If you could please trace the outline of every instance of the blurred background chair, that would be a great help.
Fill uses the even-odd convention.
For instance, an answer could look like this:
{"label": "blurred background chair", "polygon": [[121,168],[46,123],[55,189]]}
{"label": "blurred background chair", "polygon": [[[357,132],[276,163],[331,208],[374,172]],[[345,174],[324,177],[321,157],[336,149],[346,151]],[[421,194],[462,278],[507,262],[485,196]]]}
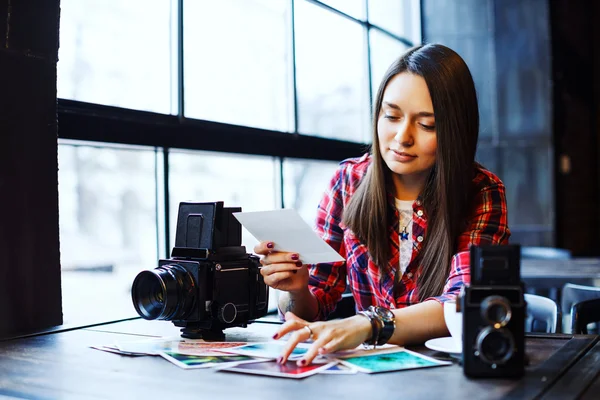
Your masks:
{"label": "blurred background chair", "polygon": [[[594,299],[586,300],[573,304],[571,311],[571,332],[574,334],[598,334],[598,324],[600,321],[600,298],[596,298]],[[593,331],[590,329],[588,333],[588,325],[594,323]]]}
{"label": "blurred background chair", "polygon": [[[573,308],[575,304],[586,301],[600,298],[600,287],[568,283],[563,286],[562,291],[561,308],[563,315],[563,319],[562,324],[563,328],[563,332],[570,333],[576,333],[571,329],[575,323],[574,317],[573,316],[578,314],[573,312]],[[579,310],[580,315],[582,311],[584,315],[580,318],[587,320],[589,318],[586,316],[592,312],[588,307],[593,307],[589,305],[582,305]],[[598,334],[599,332],[598,320],[589,322],[596,322],[595,326],[589,331]],[[579,321],[577,326],[581,326],[581,321]]]}
{"label": "blurred background chair", "polygon": [[[593,279],[589,278],[564,276],[555,272],[564,270],[556,265],[563,266],[573,260],[570,250],[560,248],[548,247],[522,246],[521,251],[522,279],[525,284],[525,289],[526,293],[540,295],[554,300],[557,304],[561,304],[562,298],[562,294],[561,290],[564,284],[569,283],[574,283],[584,285],[593,285]],[[536,273],[528,276],[524,271],[524,265],[528,266],[530,271],[533,269]],[[561,309],[560,312],[567,313],[570,309]],[[563,327],[561,323],[559,330]],[[539,273],[543,271],[546,273]]]}
{"label": "blurred background chair", "polygon": [[557,304],[551,299],[546,297],[526,293],[524,296],[527,304],[525,326],[525,332],[554,333],[556,332],[559,316]]}

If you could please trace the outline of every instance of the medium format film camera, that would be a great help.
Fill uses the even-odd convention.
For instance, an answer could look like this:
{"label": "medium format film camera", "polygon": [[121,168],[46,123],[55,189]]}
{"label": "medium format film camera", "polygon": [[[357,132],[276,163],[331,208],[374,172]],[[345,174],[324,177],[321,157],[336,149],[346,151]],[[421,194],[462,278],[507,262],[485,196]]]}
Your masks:
{"label": "medium format film camera", "polygon": [[526,305],[525,307],[523,284],[520,279],[520,245],[506,245],[504,246],[472,246],[470,250],[471,270],[471,284],[464,286],[460,298],[460,302],[463,315],[463,365],[465,375],[472,377],[518,377],[524,374],[525,354],[524,335]]}
{"label": "medium format film camera", "polygon": [[202,338],[208,340],[224,340],[223,329],[236,326],[246,327],[248,323],[267,314],[268,289],[260,272],[261,265],[258,256],[246,253],[245,247],[241,245],[241,225],[232,214],[242,208],[224,208],[223,202],[207,203],[190,203],[179,204],[175,244],[170,259],[160,259],[157,268],[140,272],[134,280],[131,293],[134,306],[139,315],[145,319],[171,320],[175,326],[181,327],[182,336],[188,338]]}

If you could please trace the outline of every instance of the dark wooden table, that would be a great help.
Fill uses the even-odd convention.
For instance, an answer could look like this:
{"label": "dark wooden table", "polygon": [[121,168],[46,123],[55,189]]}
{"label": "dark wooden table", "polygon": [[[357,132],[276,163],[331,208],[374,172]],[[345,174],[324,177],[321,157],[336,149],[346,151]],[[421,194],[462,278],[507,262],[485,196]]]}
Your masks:
{"label": "dark wooden table", "polygon": [[[596,336],[544,335],[527,337],[527,353],[531,361],[524,378],[518,380],[498,379],[468,379],[463,375],[462,366],[455,364],[445,367],[375,374],[337,375],[316,375],[300,380],[296,380],[221,372],[210,369],[184,370],[157,356],[132,357],[113,354],[93,349],[88,346],[113,344],[118,341],[137,340],[147,337],[176,337],[180,331],[169,322],[133,320],[87,328],[27,337],[0,342],[0,396],[41,399],[70,398],[161,399],[174,398],[215,399],[309,399],[324,398],[397,399],[521,399],[544,398],[568,399],[572,398],[597,399],[600,394],[600,344]],[[279,325],[267,323],[255,323],[246,328],[226,329],[227,341],[267,341]],[[412,349],[434,357],[447,358],[444,354],[435,352],[420,346]]]}

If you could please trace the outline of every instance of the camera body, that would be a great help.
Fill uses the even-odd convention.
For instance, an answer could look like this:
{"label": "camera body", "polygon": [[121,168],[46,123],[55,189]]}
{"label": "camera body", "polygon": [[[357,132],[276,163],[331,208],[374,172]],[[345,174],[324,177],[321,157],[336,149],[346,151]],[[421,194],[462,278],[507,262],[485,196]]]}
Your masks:
{"label": "camera body", "polygon": [[472,377],[519,377],[524,374],[525,354],[525,326],[526,304],[524,300],[524,289],[520,277],[520,245],[506,245],[504,246],[472,246],[470,250],[471,268],[471,284],[464,286],[460,295],[460,303],[463,316],[463,367],[465,375]]}
{"label": "camera body", "polygon": [[236,326],[245,326],[252,320],[266,315],[268,308],[268,289],[260,272],[261,266],[258,256],[246,253],[245,247],[241,245],[241,226],[232,212],[239,212],[242,208],[224,208],[223,202],[207,203],[184,203],[179,206],[175,244],[170,258],[159,260],[157,269],[141,271],[136,277],[132,286],[132,298],[135,309],[144,319],[170,320],[181,329],[183,337],[219,340],[224,338],[223,329]]}

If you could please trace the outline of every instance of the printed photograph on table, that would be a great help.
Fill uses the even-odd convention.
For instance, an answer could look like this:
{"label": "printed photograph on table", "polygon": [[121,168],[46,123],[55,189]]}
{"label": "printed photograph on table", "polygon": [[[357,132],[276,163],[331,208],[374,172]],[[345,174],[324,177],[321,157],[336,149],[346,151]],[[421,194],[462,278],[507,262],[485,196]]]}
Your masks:
{"label": "printed photograph on table", "polygon": [[160,355],[167,360],[180,367],[185,369],[204,368],[209,368],[217,366],[234,365],[241,363],[254,362],[260,362],[260,360],[252,357],[240,355],[205,356],[199,356],[176,353],[177,352],[161,352]]}
{"label": "printed photograph on table", "polygon": [[298,379],[304,378],[313,375],[329,368],[337,362],[330,362],[323,364],[313,363],[306,366],[298,366],[295,361],[288,361],[284,364],[280,364],[274,361],[240,364],[232,366],[222,367],[224,368],[218,367],[219,371],[235,372],[287,378]]}
{"label": "printed photograph on table", "polygon": [[128,353],[134,353],[150,355],[158,355],[162,351],[168,348],[174,343],[178,343],[181,339],[173,338],[152,338],[148,339],[129,341],[117,342],[115,346],[120,351]]}
{"label": "printed photograph on table", "polygon": [[220,356],[227,355],[229,348],[247,345],[247,342],[215,342],[193,341],[185,340],[183,341],[174,343],[170,346],[164,349],[165,352],[171,352],[188,355],[203,356]]}
{"label": "printed photograph on table", "polygon": [[358,356],[352,356],[345,358],[339,358],[340,362],[352,368],[356,368],[359,372],[370,373],[386,372],[422,368],[434,367],[451,365],[453,362],[437,360],[406,349],[401,349],[400,351],[388,352]]}
{"label": "printed photograph on table", "polygon": [[355,368],[353,368],[345,364],[339,363],[330,366],[329,368],[322,370],[319,371],[320,374],[345,375],[348,374],[355,374],[359,371]]}
{"label": "printed photograph on table", "polygon": [[103,351],[112,353],[117,354],[131,356],[144,356],[148,355],[147,353],[143,353],[129,352],[119,350],[116,346],[112,345],[101,345],[99,346],[90,346],[90,348]]}
{"label": "printed photograph on table", "polygon": [[[267,342],[253,343],[242,346],[227,349],[229,354],[230,353],[272,359],[280,357],[287,342],[277,342]],[[297,359],[307,352],[309,346],[308,344],[300,343],[292,352],[289,357],[289,359]]]}

